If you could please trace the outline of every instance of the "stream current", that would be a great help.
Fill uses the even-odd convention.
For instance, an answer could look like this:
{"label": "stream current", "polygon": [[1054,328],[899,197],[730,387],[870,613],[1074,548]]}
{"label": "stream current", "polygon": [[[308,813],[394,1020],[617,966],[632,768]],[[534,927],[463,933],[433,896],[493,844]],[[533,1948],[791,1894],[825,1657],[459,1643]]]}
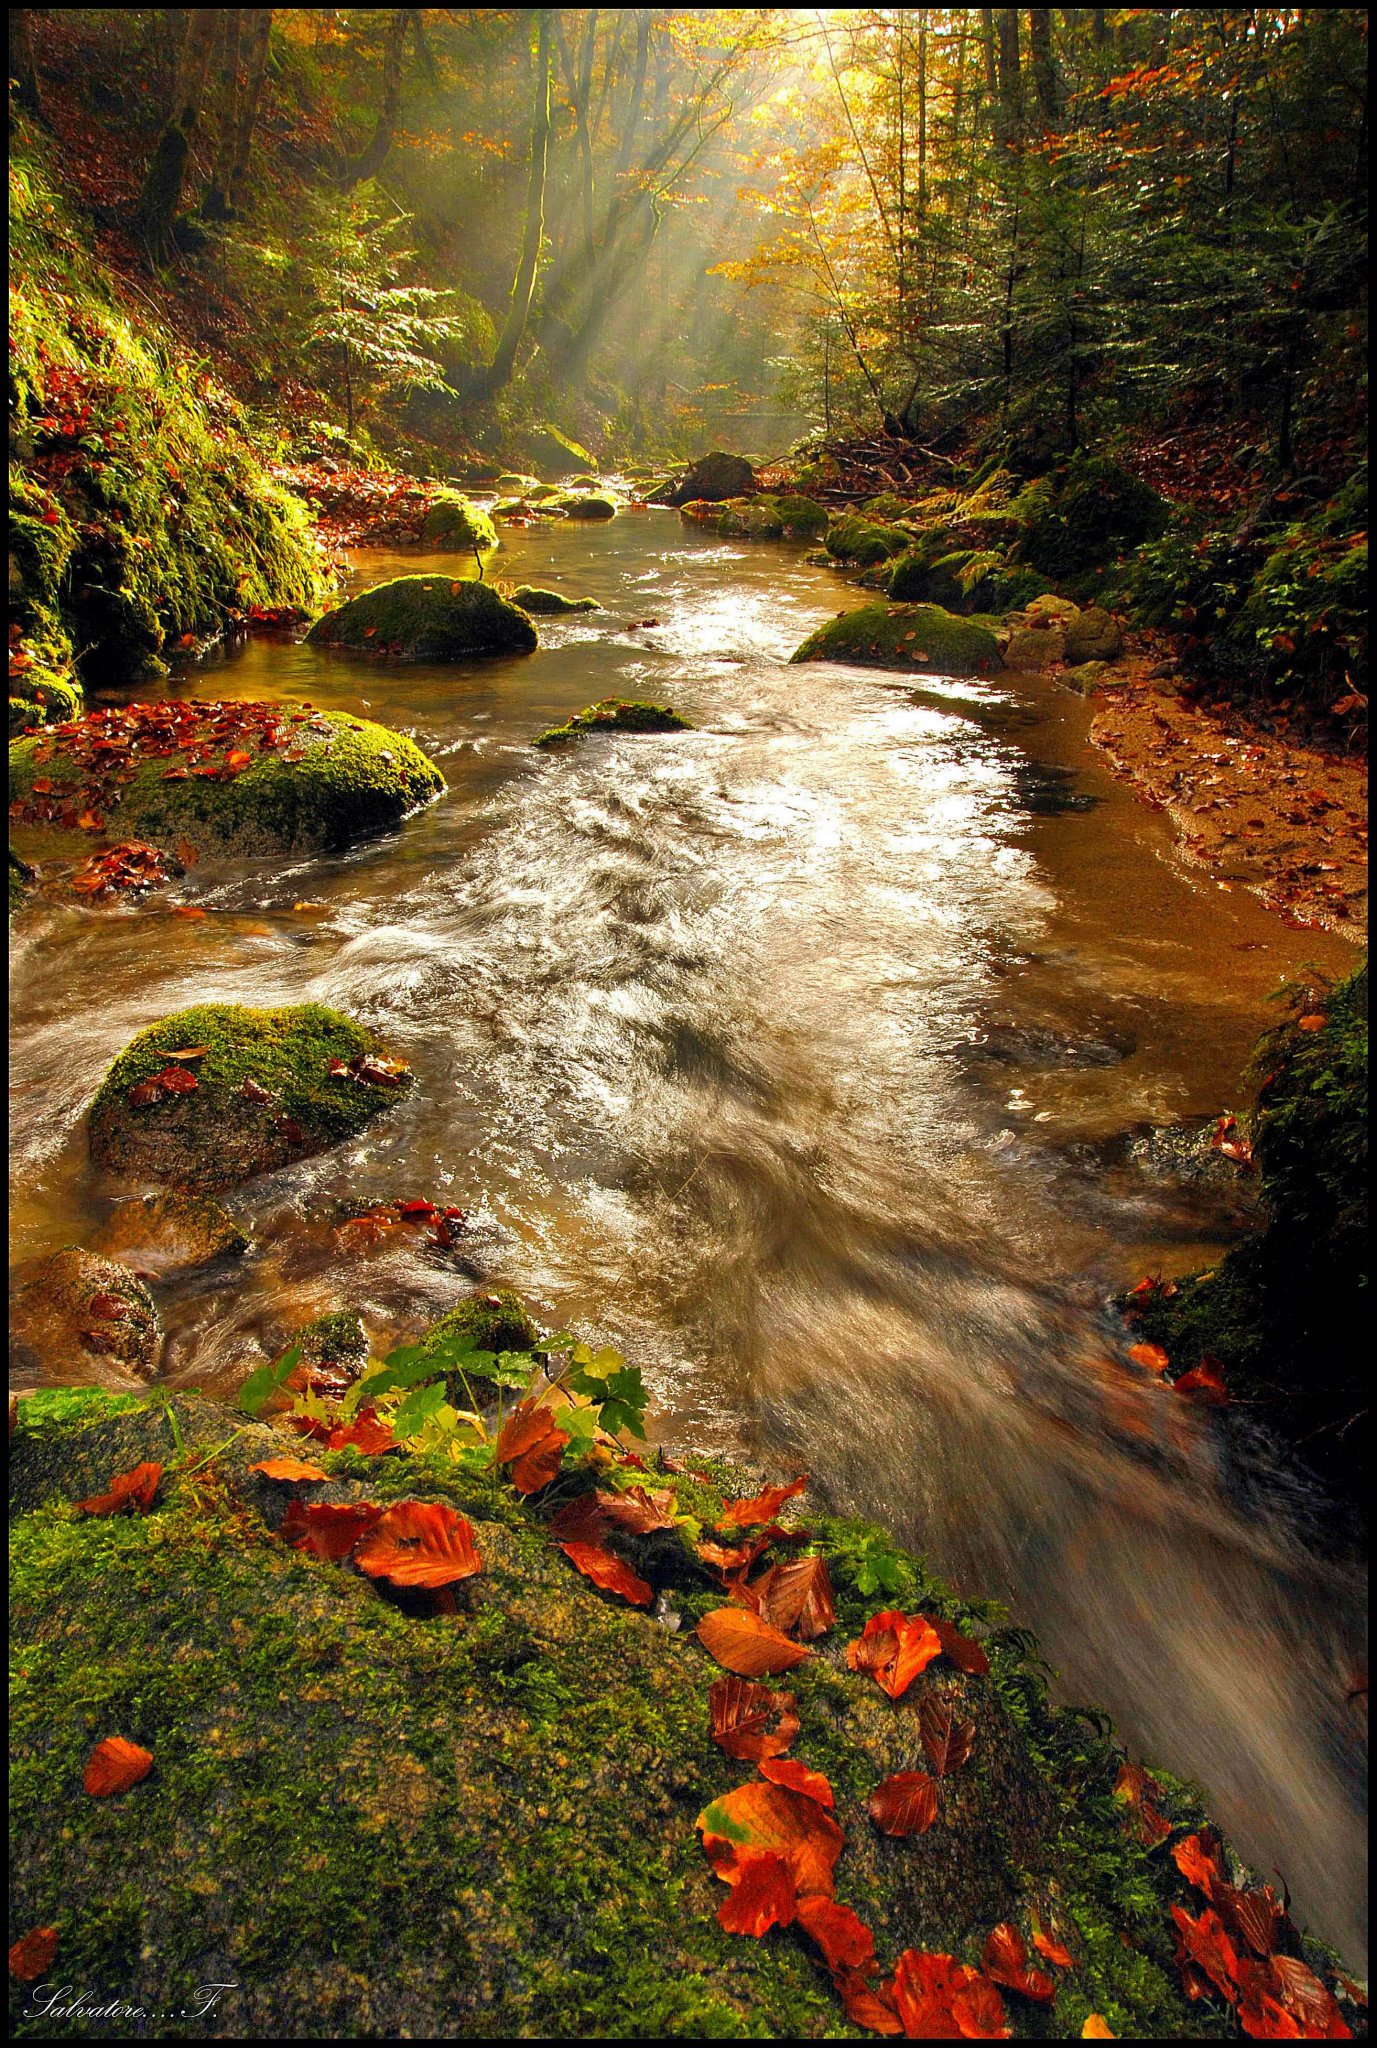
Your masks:
{"label": "stream current", "polygon": [[[86,1162],[83,1110],[110,1059],[139,1027],[194,1001],[328,1002],[377,1027],[415,1068],[419,1087],[357,1141],[229,1195],[253,1243],[244,1262],[155,1289],[166,1330],[163,1382],[232,1398],[244,1376],[314,1313],[358,1309],[377,1349],[417,1333],[478,1281],[516,1286],[542,1318],[617,1344],[646,1374],[666,1444],[749,1454],[781,1476],[804,1468],[835,1506],[884,1521],[968,1593],[999,1597],[1038,1634],[1065,1698],[1105,1708],[1134,1752],[1195,1781],[1260,1876],[1281,1866],[1302,1919],[1360,1967],[1365,1952],[1361,1735],[1345,1693],[1362,1653],[1360,1575],[1307,1544],[1308,1503],[1243,1419],[1228,1434],[1132,1365],[1104,1299],[1145,1272],[1198,1267],[1238,1228],[1241,1190],[1185,1186],[1136,1167],[1124,1134],[1236,1105],[1240,1071],[1277,984],[1306,961],[1343,971],[1349,949],[1324,933],[1290,931],[1248,895],[1181,863],[1167,822],[1132,800],[1089,745],[1085,704],[1039,676],[977,683],[787,662],[798,641],[853,594],[799,549],[688,534],[674,513],[630,512],[611,522],[509,530],[488,574],[597,597],[605,611],[540,621],[540,653],[445,668],[392,667],[264,638],[179,676],[178,694],[305,701],[409,730],[445,772],[448,794],[392,837],[335,858],[200,861],[184,893],[210,915],[54,903],[25,924],[12,963],[12,1260],[95,1236],[112,1205]],[[602,737],[541,754],[530,737],[583,704],[613,694],[669,701],[695,722],[691,733]],[[343,1208],[417,1195],[464,1206],[471,1226],[449,1254],[411,1232],[337,1233]],[[473,560],[370,551],[353,559],[357,587],[405,573],[473,574]]]}

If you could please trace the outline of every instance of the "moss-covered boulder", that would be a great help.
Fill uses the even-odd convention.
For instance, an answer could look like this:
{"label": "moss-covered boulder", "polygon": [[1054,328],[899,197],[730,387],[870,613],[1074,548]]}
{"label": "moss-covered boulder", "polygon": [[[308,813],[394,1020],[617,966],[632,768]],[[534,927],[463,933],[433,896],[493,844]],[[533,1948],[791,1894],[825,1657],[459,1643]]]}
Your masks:
{"label": "moss-covered boulder", "polygon": [[1109,458],[1076,454],[1070,462],[1027,485],[1008,508],[1020,527],[1019,558],[1053,582],[1078,587],[1091,572],[1104,568],[1119,555],[1161,534],[1170,516],[1170,504],[1155,491]]}
{"label": "moss-covered boulder", "polygon": [[335,1011],[315,1003],[260,1010],[231,1004],[204,1004],[176,1013],[141,1031],[111,1065],[90,1108],[87,1127],[92,1162],[110,1174],[169,1187],[213,1189],[238,1183],[318,1153],[354,1135],[414,1085],[408,1068],[387,1056],[372,1032]]}
{"label": "moss-covered boulder", "polygon": [[300,1349],[302,1367],[311,1368],[331,1367],[355,1378],[367,1364],[370,1353],[369,1340],[361,1318],[355,1310],[334,1310],[316,1316],[298,1331],[294,1341]]}
{"label": "moss-covered boulder", "polygon": [[696,500],[720,503],[753,494],[755,489],[755,475],[751,464],[746,458],[718,450],[696,459],[684,474],[652,495],[652,502],[678,506]]}
{"label": "moss-covered boulder", "polygon": [[27,673],[11,674],[8,717],[9,735],[47,725],[70,721],[80,716],[84,699],[80,684],[70,672],[41,668]]}
{"label": "moss-covered boulder", "polygon": [[829,555],[837,560],[862,566],[870,566],[901,555],[910,545],[910,535],[897,527],[870,520],[857,513],[847,513],[832,521],[826,532],[825,543]]}
{"label": "moss-covered boulder", "polygon": [[914,514],[918,510],[912,502],[893,492],[881,492],[862,502],[858,510],[868,518],[883,523],[891,523]]}
{"label": "moss-covered boulder", "polygon": [[1123,649],[1123,634],[1119,623],[1112,615],[1098,607],[1092,605],[1067,622],[1065,630],[1065,659],[1069,664],[1076,665],[1094,661],[1109,662],[1117,659]]}
{"label": "moss-covered boulder", "polygon": [[527,615],[486,583],[428,575],[401,577],[362,593],[320,618],[306,636],[309,644],[412,661],[442,663],[481,655],[531,652],[538,646],[538,636]]}
{"label": "moss-covered boulder", "polygon": [[587,596],[572,598],[558,592],[535,586],[521,585],[512,592],[511,602],[532,615],[558,615],[602,609],[596,600]]}
{"label": "moss-covered boulder", "polygon": [[592,491],[585,493],[570,491],[551,502],[569,519],[595,521],[607,520],[615,516],[619,507],[612,497],[603,493]]}
{"label": "moss-covered boulder", "polygon": [[659,733],[690,728],[690,722],[670,707],[649,702],[608,698],[580,710],[561,724],[545,729],[532,743],[538,747],[548,747],[596,733],[611,732]]}
{"label": "moss-covered boulder", "polygon": [[1065,668],[1060,678],[1062,684],[1083,696],[1093,695],[1109,664],[1102,660],[1091,659]]}
{"label": "moss-covered boulder", "polygon": [[162,1334],[158,1315],[148,1292],[127,1265],[71,1245],[15,1273],[10,1306],[10,1369],[14,1377],[88,1381],[132,1375],[147,1379],[157,1370]]}
{"label": "moss-covered boulder", "polygon": [[813,539],[826,534],[830,516],[826,508],[814,500],[793,493],[734,500],[723,506],[717,521],[717,532],[723,536],[771,539]]}
{"label": "moss-covered boulder", "polygon": [[188,837],[194,845],[248,852],[338,850],[389,830],[444,789],[443,777],[411,739],[368,720],[277,704],[166,701],[99,712],[10,742],[9,787],[12,824],[75,841],[95,832],[117,840],[138,839],[169,844]]}
{"label": "moss-covered boulder", "polygon": [[499,491],[519,496],[527,495],[530,491],[540,488],[540,480],[532,475],[505,471],[496,478],[496,487]]}
{"label": "moss-covered boulder", "polygon": [[498,547],[498,537],[489,515],[461,494],[450,490],[442,490],[435,495],[428,506],[421,527],[420,546],[438,551],[487,552]]}
{"label": "moss-covered boulder", "polygon": [[[249,1469],[301,1440],[180,1395],[163,1411],[70,1394],[22,1400],[11,1458],[11,1893],[14,1930],[56,1925],[63,1981],[106,1985],[155,2011],[204,1983],[227,1986],[200,2032],[222,2038],[820,2038],[848,2031],[835,1988],[797,1927],[746,1940],[717,1922],[725,1892],[704,1855],[695,1817],[760,1773],[710,1740],[709,1690],[723,1675],[693,1631],[724,1598],[680,1529],[621,1542],[661,1597],[657,1613],[631,1607],[583,1579],[551,1540],[543,1505],[519,1499],[489,1468],[437,1456],[326,1453],[312,1503],[433,1501],[469,1517],[482,1572],[455,1589],[451,1612],[300,1552],[278,1534],[293,1490]],[[1121,2039],[1211,2035],[1218,2017],[1182,1995],[1170,1906],[1191,1898],[1168,1852],[1143,1855],[1112,1792],[1122,1758],[1094,1721],[1051,1706],[1028,1636],[958,1598],[881,1532],[810,1508],[805,1519],[835,1587],[836,1623],[783,1679],[801,1724],[796,1752],[829,1781],[842,1842],[835,1889],[873,1934],[884,1974],[906,1946],[974,1959],[999,1921],[1043,1928],[1068,1948],[1046,2006],[1004,1993],[1010,2029],[1076,2039],[1092,2011]],[[897,1705],[846,1659],[846,1646],[881,1607],[924,1613],[981,1642],[987,1672],[937,1659]],[[973,1723],[970,1759],[943,1779],[938,1821],[918,1840],[878,1833],[866,1804],[881,1779],[917,1764],[917,1716],[927,1700]],[[644,1479],[604,1456],[603,1487],[641,1479],[706,1531],[750,1481],[697,1458]],[[82,1797],[82,1772],[95,1742],[113,1734],[144,1746],[154,1759],[146,1779],[113,1802]],[[72,1516],[71,1503],[149,1460],[165,1467],[150,1513],[111,1521]],[[1152,1799],[1177,1835],[1204,1819],[1194,1796],[1166,1779]],[[878,1556],[890,1591],[857,1589]]]}
{"label": "moss-covered boulder", "polygon": [[250,1241],[238,1222],[212,1197],[183,1187],[118,1202],[92,1243],[95,1251],[123,1261],[138,1270],[164,1277],[184,1274],[219,1259],[242,1256]]}
{"label": "moss-covered boulder", "polygon": [[923,602],[937,604],[950,611],[996,613],[1027,603],[1046,588],[1044,579],[1033,569],[1009,564],[998,550],[952,543],[952,536],[944,530],[931,530],[916,537],[909,549],[895,560],[888,576],[888,593],[897,602]]}
{"label": "moss-covered boulder", "polygon": [[955,616],[935,606],[872,603],[840,613],[811,634],[793,655],[793,662],[820,660],[886,668],[910,668],[959,676],[989,676],[999,665],[999,646],[989,625],[973,619]]}
{"label": "moss-covered boulder", "polygon": [[474,1348],[490,1352],[530,1352],[538,1343],[542,1332],[515,1291],[501,1288],[495,1291],[475,1290],[426,1331],[418,1343],[422,1351],[436,1349],[459,1339],[472,1342]]}

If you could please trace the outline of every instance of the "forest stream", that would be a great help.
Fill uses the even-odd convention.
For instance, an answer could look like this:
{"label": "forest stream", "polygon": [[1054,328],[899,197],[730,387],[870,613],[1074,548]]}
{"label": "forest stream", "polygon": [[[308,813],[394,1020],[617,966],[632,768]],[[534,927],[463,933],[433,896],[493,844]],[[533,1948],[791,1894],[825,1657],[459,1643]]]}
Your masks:
{"label": "forest stream", "polygon": [[[1132,1364],[1106,1297],[1143,1275],[1202,1265],[1239,1225],[1247,1185],[1184,1185],[1135,1164],[1127,1134],[1228,1108],[1275,986],[1306,962],[1342,972],[1351,956],[1341,939],[1298,929],[1179,859],[1167,820],[1136,803],[1088,742],[1089,706],[1042,674],[979,683],[787,662],[802,637],[846,601],[846,587],[797,548],[720,541],[655,511],[508,534],[488,573],[596,597],[605,611],[541,621],[538,655],[396,669],[265,637],[179,674],[176,695],[305,701],[409,730],[445,772],[449,792],[391,838],[334,858],[200,861],[193,896],[210,914],[55,904],[18,934],[12,1027],[13,1258],[91,1240],[110,1211],[87,1162],[83,1112],[109,1061],[138,1028],[193,1002],[326,1002],[382,1029],[421,1084],[362,1138],[231,1195],[253,1247],[239,1267],[160,1288],[164,1383],[233,1398],[246,1373],[320,1311],[357,1308],[378,1351],[429,1324],[477,1280],[515,1286],[550,1324],[595,1331],[644,1369],[666,1445],[743,1453],[890,1527],[966,1590],[999,1597],[1039,1638],[1065,1697],[1107,1710],[1133,1752],[1193,1780],[1261,1878],[1281,1867],[1304,1922],[1362,1964],[1361,1744],[1344,1689],[1361,1656],[1359,1574],[1308,1546],[1308,1505],[1245,1415],[1219,1427]],[[609,694],[671,702],[696,729],[533,751],[539,729]],[[340,1217],[409,1195],[461,1204],[469,1227],[448,1253],[408,1232],[337,1231]],[[415,556],[356,555],[354,586],[415,570]],[[470,576],[472,557],[425,557],[425,569]]]}

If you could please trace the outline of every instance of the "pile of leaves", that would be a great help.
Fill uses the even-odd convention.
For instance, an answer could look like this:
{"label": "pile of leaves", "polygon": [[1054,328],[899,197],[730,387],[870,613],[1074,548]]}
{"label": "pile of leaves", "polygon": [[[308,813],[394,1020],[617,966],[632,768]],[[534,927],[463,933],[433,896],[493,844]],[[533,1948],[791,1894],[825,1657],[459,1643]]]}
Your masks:
{"label": "pile of leaves", "polygon": [[319,532],[331,547],[405,545],[420,541],[426,516],[441,486],[382,467],[363,467],[327,459],[322,462],[274,465],[270,471],[275,480],[305,500]]}
{"label": "pile of leaves", "polygon": [[116,844],[103,853],[93,855],[79,865],[68,886],[76,893],[94,898],[113,896],[120,892],[145,892],[184,872],[183,864],[155,846],[143,842],[133,841]]}
{"label": "pile of leaves", "polygon": [[375,1245],[399,1230],[423,1230],[428,1241],[445,1250],[453,1249],[464,1230],[467,1220],[466,1212],[456,1205],[440,1205],[426,1198],[407,1198],[387,1203],[377,1203],[362,1211],[343,1218],[337,1228],[347,1234],[351,1244]]}

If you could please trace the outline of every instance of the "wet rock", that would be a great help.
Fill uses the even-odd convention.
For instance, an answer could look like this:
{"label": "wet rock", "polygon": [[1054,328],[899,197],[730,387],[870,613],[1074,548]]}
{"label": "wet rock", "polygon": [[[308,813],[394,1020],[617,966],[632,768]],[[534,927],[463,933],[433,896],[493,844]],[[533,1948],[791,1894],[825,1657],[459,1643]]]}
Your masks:
{"label": "wet rock", "polygon": [[717,532],[724,537],[742,537],[766,539],[810,539],[826,534],[830,515],[825,507],[810,498],[794,495],[779,495],[728,501],[717,518]]}
{"label": "wet rock", "polygon": [[608,731],[661,732],[690,729],[689,721],[670,707],[651,703],[608,698],[574,714],[562,724],[548,728],[532,743],[543,748],[590,734]]}
{"label": "wet rock", "polygon": [[901,555],[909,546],[909,535],[899,528],[864,518],[860,514],[848,513],[832,521],[826,532],[826,549],[837,560],[862,566],[870,566]]}
{"label": "wet rock", "polygon": [[308,644],[380,654],[404,661],[445,662],[479,655],[530,652],[538,646],[538,635],[527,614],[484,583],[427,575],[400,577],[361,594],[320,618],[307,635]]}
{"label": "wet rock", "polygon": [[435,496],[427,509],[421,531],[420,546],[438,551],[486,552],[498,547],[498,537],[489,516],[460,493],[444,490]]}
{"label": "wet rock", "polygon": [[720,502],[753,494],[755,487],[755,476],[751,465],[745,458],[714,450],[694,462],[683,477],[654,494],[652,502],[678,506],[694,500]]}
{"label": "wet rock", "polygon": [[215,1199],[182,1188],[119,1202],[93,1243],[96,1252],[125,1261],[137,1269],[168,1277],[188,1272],[217,1259],[241,1256],[248,1249],[248,1236]]}
{"label": "wet rock", "polygon": [[990,674],[999,666],[999,650],[993,632],[971,619],[955,616],[935,606],[873,603],[840,614],[810,635],[791,658],[795,662],[822,660],[889,668],[906,668],[944,674],[973,676]]}
{"label": "wet rock", "polygon": [[1119,1064],[1136,1050],[1135,1041],[1127,1033],[1105,1032],[1098,1036],[1078,1036],[1051,1028],[997,1020],[963,1048],[968,1058],[1029,1069],[1088,1069]]}
{"label": "wet rock", "polygon": [[587,596],[572,598],[561,593],[535,586],[522,585],[512,592],[512,603],[531,614],[540,615],[557,615],[601,609],[597,601]]}
{"label": "wet rock", "polygon": [[507,1351],[528,1352],[539,1342],[541,1331],[516,1293],[509,1289],[483,1290],[479,1289],[467,1296],[426,1331],[418,1341],[422,1348],[429,1349],[460,1338],[471,1339],[476,1348],[496,1353]]}
{"label": "wet rock", "polygon": [[301,1346],[301,1364],[307,1368],[336,1367],[353,1379],[361,1372],[369,1357],[369,1342],[361,1317],[353,1311],[331,1311],[314,1318],[299,1331],[294,1341]]}
{"label": "wet rock", "polygon": [[1092,696],[1108,666],[1107,660],[1093,659],[1065,669],[1060,679],[1065,686],[1084,696]]}
{"label": "wet rock", "polygon": [[148,1379],[156,1371],[161,1343],[160,1318],[146,1289],[126,1266],[78,1247],[67,1247],[39,1261],[17,1278],[10,1309],[10,1371],[62,1380],[92,1381],[125,1373]]}
{"label": "wet rock", "polygon": [[1090,607],[1065,622],[1065,658],[1068,664],[1077,665],[1093,661],[1108,662],[1118,658],[1123,646],[1122,630],[1117,620],[1099,607]]}
{"label": "wet rock", "polygon": [[140,1032],[109,1069],[91,1106],[87,1125],[92,1162],[110,1174],[169,1187],[202,1190],[229,1186],[314,1155],[354,1135],[413,1085],[409,1069],[388,1059],[371,1032],[337,1012],[313,1003],[270,1010],[211,1003],[176,1013]]}
{"label": "wet rock", "polygon": [[597,492],[580,493],[571,491],[552,501],[568,519],[593,521],[612,519],[618,511],[617,503],[608,495]]}

